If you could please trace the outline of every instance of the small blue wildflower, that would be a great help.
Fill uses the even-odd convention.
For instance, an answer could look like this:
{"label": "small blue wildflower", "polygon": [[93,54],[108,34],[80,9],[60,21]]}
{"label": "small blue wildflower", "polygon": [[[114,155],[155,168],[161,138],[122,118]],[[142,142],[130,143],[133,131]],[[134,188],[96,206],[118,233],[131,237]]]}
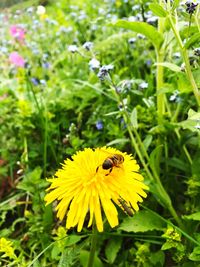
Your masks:
{"label": "small blue wildflower", "polygon": [[145,63],[147,67],[151,67],[152,64],[152,60],[151,59],[147,59]]}
{"label": "small blue wildflower", "polygon": [[148,83],[147,82],[143,82],[139,84],[139,88],[142,89],[147,89],[148,87]]}
{"label": "small blue wildflower", "polygon": [[130,16],[129,18],[128,16],[128,21],[133,22],[138,21],[138,18],[135,16]]}
{"label": "small blue wildflower", "polygon": [[93,24],[92,26],[91,24],[91,31],[96,31],[98,29],[98,25],[97,24]]}
{"label": "small blue wildflower", "polygon": [[177,59],[179,59],[181,56],[180,52],[175,52],[174,54],[173,52],[173,57]]}
{"label": "small blue wildflower", "polygon": [[79,17],[78,15],[78,19],[79,21],[84,20],[88,17],[87,16],[84,12],[85,11],[81,11]]}
{"label": "small blue wildflower", "polygon": [[176,102],[176,103],[180,102],[181,99],[179,95],[181,93],[177,90],[176,89],[170,97],[169,100],[172,102]]}
{"label": "small blue wildflower", "polygon": [[134,44],[136,42],[136,38],[134,37],[133,37],[129,39],[128,42],[130,44]]}
{"label": "small blue wildflower", "polygon": [[132,7],[132,11],[139,11],[141,7],[139,6],[141,5],[135,5]]}
{"label": "small blue wildflower", "polygon": [[83,48],[87,50],[88,51],[90,51],[92,49],[93,45],[93,43],[91,42],[86,42],[83,44]]}
{"label": "small blue wildflower", "polygon": [[0,47],[0,52],[5,53],[5,55],[8,51],[8,48],[4,46]]}
{"label": "small blue wildflower", "polygon": [[195,48],[194,51],[194,55],[198,56],[199,58],[200,56],[200,46],[199,48]]}
{"label": "small blue wildflower", "polygon": [[108,74],[109,72],[109,71],[113,70],[114,66],[110,64],[109,65],[105,65],[100,68],[98,74],[97,73],[98,78],[102,81],[104,81],[104,80]]}
{"label": "small blue wildflower", "polygon": [[103,128],[103,122],[100,120],[99,120],[96,122],[96,126],[97,130],[102,130]]}
{"label": "small blue wildflower", "polygon": [[42,62],[42,67],[45,69],[49,69],[50,67],[50,63],[48,62]]}
{"label": "small blue wildflower", "polygon": [[40,24],[39,20],[35,19],[34,21],[33,19],[33,24],[35,25],[39,25]]}
{"label": "small blue wildflower", "polygon": [[33,7],[28,7],[30,8],[27,8],[26,12],[30,14],[33,12]]}
{"label": "small blue wildflower", "polygon": [[190,14],[193,14],[195,11],[198,4],[197,2],[195,5],[195,3],[191,1],[188,1],[185,3],[186,7],[186,12]]}
{"label": "small blue wildflower", "polygon": [[72,53],[74,53],[78,51],[78,47],[75,45],[69,45],[68,47],[68,51]]}
{"label": "small blue wildflower", "polygon": [[34,77],[32,79],[31,77],[31,81],[35,86],[39,85],[39,79]]}
{"label": "small blue wildflower", "polygon": [[41,85],[46,85],[46,81],[43,79],[41,79],[40,82]]}
{"label": "small blue wildflower", "polygon": [[90,70],[94,71],[100,68],[100,63],[96,58],[92,58],[89,62],[89,64],[88,62]]}
{"label": "small blue wildflower", "polygon": [[145,39],[145,36],[139,33],[137,35],[138,39]]}
{"label": "small blue wildflower", "polygon": [[123,80],[121,86],[124,91],[128,91],[131,90],[132,86],[132,82],[133,84],[132,80]]}
{"label": "small blue wildflower", "polygon": [[158,21],[158,17],[154,16],[151,17],[146,20],[147,23],[151,25],[156,26]]}
{"label": "small blue wildflower", "polygon": [[44,61],[49,57],[48,53],[44,53],[42,56],[42,58]]}

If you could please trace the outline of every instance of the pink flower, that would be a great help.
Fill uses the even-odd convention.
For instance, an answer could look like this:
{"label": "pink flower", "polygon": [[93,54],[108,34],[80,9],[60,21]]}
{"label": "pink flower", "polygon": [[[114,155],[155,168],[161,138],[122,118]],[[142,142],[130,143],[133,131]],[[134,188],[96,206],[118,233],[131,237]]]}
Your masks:
{"label": "pink flower", "polygon": [[19,52],[12,52],[9,57],[9,61],[14,65],[17,67],[24,67],[25,63],[25,60],[17,53]]}
{"label": "pink flower", "polygon": [[18,40],[19,42],[23,42],[25,38],[25,30],[22,28],[16,25],[12,25],[10,28],[10,32],[11,36]]}

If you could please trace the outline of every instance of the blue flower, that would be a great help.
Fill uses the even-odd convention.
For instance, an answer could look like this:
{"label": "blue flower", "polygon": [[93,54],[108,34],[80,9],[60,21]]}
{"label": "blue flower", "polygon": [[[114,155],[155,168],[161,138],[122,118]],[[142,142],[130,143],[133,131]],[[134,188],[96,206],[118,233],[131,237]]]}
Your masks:
{"label": "blue flower", "polygon": [[93,45],[93,43],[91,42],[86,42],[83,44],[83,48],[84,48],[89,51],[92,49]]}
{"label": "blue flower", "polygon": [[93,70],[94,71],[100,68],[100,62],[95,58],[91,59],[89,62],[89,66],[90,70]]}
{"label": "blue flower", "polygon": [[69,45],[68,47],[68,51],[72,53],[74,53],[78,51],[78,47],[75,45]]}
{"label": "blue flower", "polygon": [[110,71],[113,70],[114,66],[110,64],[109,65],[105,65],[100,68],[98,74],[97,75],[100,80],[103,81]]}
{"label": "blue flower", "polygon": [[39,85],[39,81],[40,82],[38,78],[33,77],[32,79],[31,77],[31,81],[35,86]]}
{"label": "blue flower", "polygon": [[103,128],[103,122],[99,120],[99,121],[96,122],[96,126],[97,130],[102,130]]}

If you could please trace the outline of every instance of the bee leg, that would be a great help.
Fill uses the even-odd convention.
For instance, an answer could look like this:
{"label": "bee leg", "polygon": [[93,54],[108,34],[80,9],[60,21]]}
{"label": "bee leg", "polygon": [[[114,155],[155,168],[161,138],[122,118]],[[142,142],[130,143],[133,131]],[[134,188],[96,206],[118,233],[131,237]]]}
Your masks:
{"label": "bee leg", "polygon": [[112,172],[113,168],[112,166],[109,171],[110,172],[105,175],[106,176],[107,176]]}
{"label": "bee leg", "polygon": [[96,174],[98,172],[99,166],[96,168]]}

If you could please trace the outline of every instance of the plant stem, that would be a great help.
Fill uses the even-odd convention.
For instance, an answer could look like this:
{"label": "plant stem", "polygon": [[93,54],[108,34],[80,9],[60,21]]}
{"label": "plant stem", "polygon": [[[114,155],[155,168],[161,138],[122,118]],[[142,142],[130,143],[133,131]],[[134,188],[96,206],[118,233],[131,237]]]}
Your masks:
{"label": "plant stem", "polygon": [[93,225],[91,239],[90,253],[88,262],[87,267],[93,267],[94,265],[94,258],[96,249],[97,237],[96,228],[93,222]]}
{"label": "plant stem", "polygon": [[184,46],[178,31],[174,22],[172,18],[171,14],[169,14],[169,21],[171,25],[173,31],[178,43],[181,50],[181,51],[185,65],[186,76],[187,76],[189,82],[190,82],[194,95],[199,106],[200,106],[200,93],[199,91],[193,75],[191,68],[188,54],[187,50]]}

